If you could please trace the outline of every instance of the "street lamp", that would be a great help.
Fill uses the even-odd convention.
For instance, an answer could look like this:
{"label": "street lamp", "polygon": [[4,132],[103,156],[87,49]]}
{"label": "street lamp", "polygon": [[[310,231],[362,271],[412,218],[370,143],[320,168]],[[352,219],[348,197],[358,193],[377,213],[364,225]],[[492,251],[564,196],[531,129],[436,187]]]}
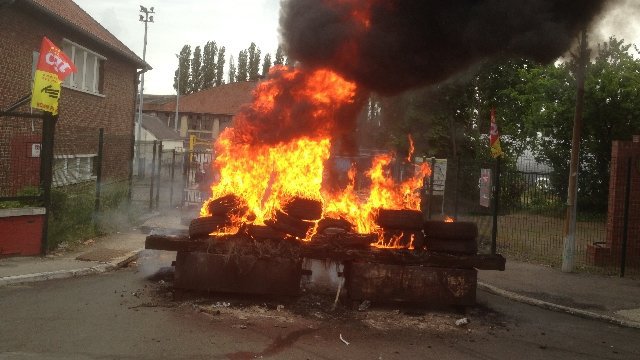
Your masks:
{"label": "street lamp", "polygon": [[[150,16],[150,14],[154,14],[154,6],[148,9],[140,4],[140,12],[141,12],[140,16],[139,21],[144,22],[145,26],[144,38],[143,53],[143,62],[147,63],[146,62],[147,33],[148,29],[148,22],[154,22],[153,15]],[[137,123],[136,136],[139,143],[141,140],[141,127],[143,104],[144,85],[145,73],[146,69],[143,69],[141,76],[140,92],[138,114],[138,121]],[[140,166],[140,152],[141,144],[138,144],[136,158],[137,156],[138,166]]]}
{"label": "street lamp", "polygon": [[176,89],[177,95],[176,100],[175,119],[175,123],[174,125],[175,131],[178,131],[179,110],[180,87],[180,81],[181,61],[181,57],[178,53],[174,55],[178,58],[178,68],[177,87],[177,91]]}

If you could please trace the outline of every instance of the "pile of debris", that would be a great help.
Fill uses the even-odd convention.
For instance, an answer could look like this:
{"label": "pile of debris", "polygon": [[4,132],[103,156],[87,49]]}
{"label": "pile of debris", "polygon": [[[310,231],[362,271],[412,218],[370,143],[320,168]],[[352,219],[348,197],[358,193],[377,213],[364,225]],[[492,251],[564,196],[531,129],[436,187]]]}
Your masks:
{"label": "pile of debris", "polygon": [[[247,207],[238,196],[229,195],[212,201],[209,205],[210,216],[194,219],[191,223],[188,235],[151,235],[147,237],[146,248],[177,251],[175,279],[175,286],[180,288],[234,293],[294,295],[299,293],[301,276],[309,272],[302,269],[303,258],[344,264],[344,285],[349,298],[356,301],[367,300],[378,302],[395,301],[457,305],[470,305],[474,303],[477,280],[477,269],[504,270],[505,260],[501,255],[478,255],[477,226],[469,222],[424,221],[422,212],[413,210],[379,210],[376,219],[386,244],[380,246],[380,234],[357,234],[353,225],[344,219],[322,218],[322,204],[318,201],[295,197],[262,226],[251,223],[254,219],[246,215]],[[236,232],[229,233],[229,228],[235,225]],[[237,227],[238,220],[242,220],[242,226]]]}

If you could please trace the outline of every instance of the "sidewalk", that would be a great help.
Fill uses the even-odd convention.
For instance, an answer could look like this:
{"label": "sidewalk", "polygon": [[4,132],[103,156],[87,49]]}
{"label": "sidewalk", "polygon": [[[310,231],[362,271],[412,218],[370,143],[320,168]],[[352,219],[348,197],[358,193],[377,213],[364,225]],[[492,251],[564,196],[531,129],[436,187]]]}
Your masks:
{"label": "sidewalk", "polygon": [[0,286],[37,281],[66,278],[104,272],[121,267],[136,259],[139,252],[143,250],[146,236],[140,229],[159,227],[174,228],[180,229],[185,227],[179,224],[179,216],[172,214],[164,216],[156,216],[151,218],[138,227],[131,227],[127,231],[111,234],[86,241],[72,251],[58,251],[44,257],[13,257],[0,259]]}
{"label": "sidewalk", "polygon": [[564,273],[559,270],[545,266],[511,261],[507,260],[505,271],[478,271],[479,288],[508,298],[557,311],[567,312],[574,315],[602,320],[622,325],[640,328],[640,280],[581,273]]}

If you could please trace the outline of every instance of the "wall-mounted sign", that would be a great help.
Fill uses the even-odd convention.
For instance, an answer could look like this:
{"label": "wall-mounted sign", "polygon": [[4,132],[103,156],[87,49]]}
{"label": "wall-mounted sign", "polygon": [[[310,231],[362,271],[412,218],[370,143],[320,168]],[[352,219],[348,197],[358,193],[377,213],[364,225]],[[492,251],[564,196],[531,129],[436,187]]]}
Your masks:
{"label": "wall-mounted sign", "polygon": [[40,157],[41,149],[41,144],[39,143],[31,143],[30,146],[30,152],[29,157],[34,158],[38,158]]}

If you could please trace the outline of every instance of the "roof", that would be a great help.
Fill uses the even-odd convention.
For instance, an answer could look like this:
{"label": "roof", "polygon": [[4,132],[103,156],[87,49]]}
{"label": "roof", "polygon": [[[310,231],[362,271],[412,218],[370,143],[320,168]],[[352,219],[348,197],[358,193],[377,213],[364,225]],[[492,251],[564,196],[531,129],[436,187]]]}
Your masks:
{"label": "roof", "polygon": [[161,119],[156,116],[154,116],[143,114],[142,119],[142,127],[153,135],[159,140],[182,140],[179,134],[175,131],[167,126]]}
{"label": "roof", "polygon": [[161,111],[165,104],[171,102],[175,104],[176,95],[160,95],[144,94],[143,107],[144,111]]}
{"label": "roof", "polygon": [[61,22],[88,36],[96,41],[117,52],[138,65],[141,68],[145,67],[150,69],[150,66],[141,59],[131,50],[93,18],[72,0],[22,0],[21,2],[30,5]]}
{"label": "roof", "polygon": [[[234,115],[238,112],[242,105],[251,103],[253,92],[257,84],[255,80],[225,84],[204,90],[197,93],[186,95],[181,95],[179,99],[179,113],[216,114]],[[175,99],[158,108],[158,111],[175,111]]]}

